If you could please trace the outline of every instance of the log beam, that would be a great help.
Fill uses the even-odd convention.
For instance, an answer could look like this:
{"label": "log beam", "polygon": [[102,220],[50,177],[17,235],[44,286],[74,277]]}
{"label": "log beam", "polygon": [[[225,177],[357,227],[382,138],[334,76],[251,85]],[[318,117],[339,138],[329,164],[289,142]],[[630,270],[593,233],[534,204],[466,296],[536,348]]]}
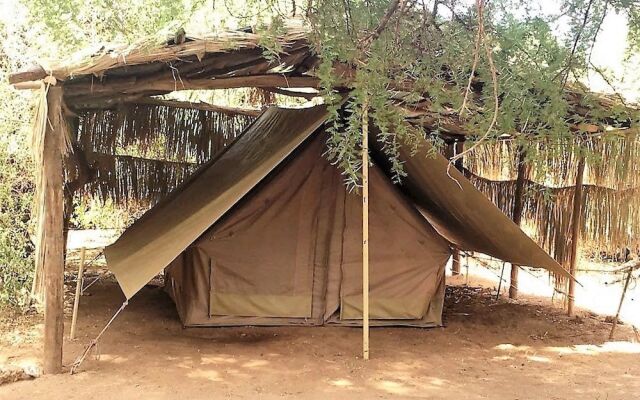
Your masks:
{"label": "log beam", "polygon": [[264,89],[275,94],[278,94],[291,97],[303,98],[307,100],[311,100],[322,95],[318,92],[305,92],[289,90],[273,87],[266,87],[262,89]]}
{"label": "log beam", "polygon": [[38,190],[40,194],[39,203],[38,242],[38,263],[42,263],[45,283],[44,320],[44,352],[43,373],[48,374],[54,374],[62,372],[62,358],[64,322],[63,297],[64,293],[63,282],[64,273],[63,244],[63,185],[62,146],[67,127],[63,113],[63,97],[62,88],[53,86],[49,90],[47,95],[48,111],[42,146],[42,174]]}
{"label": "log beam", "polygon": [[193,109],[236,115],[244,115],[256,117],[262,113],[262,110],[258,109],[247,109],[215,105],[202,102],[194,102],[171,100],[166,100],[151,98],[144,98],[132,101],[131,103],[138,104],[164,106],[176,108]]}
{"label": "log beam", "polygon": [[574,192],[573,201],[573,206],[571,226],[570,258],[569,273],[573,276],[569,280],[567,313],[570,317],[574,314],[575,294],[575,279],[577,266],[578,246],[583,205],[583,184],[585,165],[585,159],[582,155],[579,160],[577,168]]}
{"label": "log beam", "polygon": [[10,74],[8,80],[10,84],[14,85],[20,83],[39,80],[44,78],[48,75],[46,71],[39,65],[37,65],[25,70]]}
{"label": "log beam", "polygon": [[70,83],[65,87],[65,93],[70,97],[92,95],[108,96],[112,95],[131,94],[146,92],[168,92],[186,90],[205,90],[230,89],[251,87],[266,88],[276,87],[287,88],[319,88],[320,82],[318,78],[310,76],[289,76],[278,74],[266,74],[262,75],[237,76],[213,79],[176,79],[172,77],[159,79],[151,79],[139,80],[132,78],[103,83],[96,82]]}

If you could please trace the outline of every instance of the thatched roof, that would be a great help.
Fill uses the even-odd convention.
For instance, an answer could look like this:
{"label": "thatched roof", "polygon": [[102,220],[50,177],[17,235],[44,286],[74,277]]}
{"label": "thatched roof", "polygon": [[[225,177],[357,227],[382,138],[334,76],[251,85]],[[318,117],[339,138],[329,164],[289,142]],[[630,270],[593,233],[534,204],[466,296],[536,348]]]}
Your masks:
{"label": "thatched roof", "polygon": [[306,73],[312,69],[316,62],[306,38],[306,31],[298,21],[292,20],[276,41],[276,47],[280,49],[280,54],[270,56],[265,53],[265,49],[261,44],[265,38],[249,29],[197,36],[186,36],[177,42],[175,37],[169,40],[145,39],[128,46],[113,46],[105,45],[95,50],[83,52],[67,61],[52,62],[47,66],[40,65],[11,75],[9,81],[18,87],[30,85],[24,82],[40,80],[50,75],[65,86],[65,100],[71,106],[100,105],[104,103],[163,94],[178,90],[215,89],[246,87],[317,87],[318,79]]}
{"label": "thatched roof", "polygon": [[[11,75],[9,81],[18,87],[33,87],[32,82],[51,76],[62,83],[65,89],[65,100],[71,108],[101,107],[181,90],[218,89],[256,87],[280,93],[308,97],[309,93],[301,94],[286,89],[305,88],[318,88],[320,82],[313,74],[319,61],[308,39],[308,29],[300,19],[288,20],[274,42],[269,37],[270,49],[279,48],[278,54],[274,54],[262,45],[268,39],[249,28],[212,34],[177,37],[173,36],[169,39],[147,38],[126,46],[107,45],[85,51],[69,59],[43,64]],[[469,131],[454,108],[434,111],[428,92],[419,101],[405,102],[406,93],[413,88],[413,82],[395,82],[390,88],[399,108],[410,122],[437,129],[445,135],[456,137],[478,134]],[[571,107],[570,113],[576,116],[572,129],[577,132],[598,133],[612,128],[625,129],[631,127],[631,119],[596,115],[589,104],[597,104],[605,109],[613,109],[625,104],[615,97],[590,93],[584,88],[575,86],[566,88],[566,97]],[[335,73],[343,79],[345,90],[349,87],[354,68],[348,65],[335,65]]]}

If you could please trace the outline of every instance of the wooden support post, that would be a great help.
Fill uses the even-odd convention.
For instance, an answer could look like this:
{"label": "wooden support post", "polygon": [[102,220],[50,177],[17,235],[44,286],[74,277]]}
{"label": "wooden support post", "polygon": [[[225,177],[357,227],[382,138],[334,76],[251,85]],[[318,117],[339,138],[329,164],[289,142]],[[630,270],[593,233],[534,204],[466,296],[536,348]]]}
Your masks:
{"label": "wooden support post", "polygon": [[[456,141],[455,144],[455,154],[456,156],[461,154],[464,150],[464,141]],[[463,172],[464,167],[463,160],[464,162],[463,157],[459,157],[454,163],[455,167],[461,172]]]}
{"label": "wooden support post", "polygon": [[577,267],[578,247],[578,243],[580,234],[580,230],[583,198],[583,184],[585,165],[585,160],[584,156],[580,156],[577,169],[574,192],[572,217],[570,251],[570,259],[569,272],[573,278],[569,278],[567,313],[570,317],[574,314],[575,293],[575,279]]}
{"label": "wooden support post", "polygon": [[362,280],[363,310],[363,356],[364,360],[369,360],[369,186],[369,176],[368,169],[369,165],[368,144],[368,105],[365,103],[363,107],[362,126],[362,233],[363,237],[362,244]]}
{"label": "wooden support post", "polygon": [[[460,256],[460,251],[457,249],[453,249],[452,256],[452,275],[460,275],[461,271]],[[449,145],[453,148],[450,150],[450,154],[454,155],[458,155],[464,151],[464,141],[457,141]],[[454,163],[455,168],[462,172],[463,172],[463,159],[459,157]]]}
{"label": "wooden support post", "polygon": [[504,261],[503,263],[500,276],[499,279],[499,284],[497,289],[496,298],[495,300],[498,301],[500,296],[502,283],[503,282],[504,272],[506,264]]}
{"label": "wooden support post", "polygon": [[[524,203],[524,192],[526,175],[525,154],[523,147],[518,145],[517,173],[516,184],[514,196],[513,212],[512,219],[516,225],[520,227]],[[509,298],[516,299],[518,294],[518,278],[519,266],[515,264],[511,264],[510,284],[509,291]]]}
{"label": "wooden support post", "polygon": [[82,246],[80,254],[80,262],[79,266],[78,271],[74,303],[73,310],[71,327],[70,332],[70,338],[75,339],[76,328],[77,322],[77,317],[79,305],[79,301],[82,294],[83,279],[85,259],[85,255],[86,249]]}
{"label": "wooden support post", "polygon": [[460,263],[460,252],[457,248],[452,250],[452,275],[459,275],[461,270]]}
{"label": "wooden support post", "polygon": [[53,86],[48,89],[47,100],[48,107],[46,126],[42,146],[42,174],[38,191],[40,195],[38,207],[39,211],[38,233],[37,242],[39,247],[37,262],[43,266],[45,295],[44,300],[44,352],[43,373],[48,374],[60,373],[62,369],[63,325],[64,268],[63,249],[63,182],[62,153],[63,141],[67,133],[62,108],[63,95],[62,88]]}

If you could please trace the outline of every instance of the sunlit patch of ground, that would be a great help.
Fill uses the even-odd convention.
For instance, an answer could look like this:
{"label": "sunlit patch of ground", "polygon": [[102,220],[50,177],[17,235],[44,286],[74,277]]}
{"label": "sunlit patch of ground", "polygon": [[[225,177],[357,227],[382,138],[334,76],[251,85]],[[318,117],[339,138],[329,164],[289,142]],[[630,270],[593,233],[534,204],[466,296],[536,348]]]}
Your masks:
{"label": "sunlit patch of ground", "polygon": [[[614,342],[607,339],[611,324],[605,322],[603,317],[581,309],[576,317],[567,317],[558,303],[552,305],[545,291],[550,288],[546,279],[521,273],[521,297],[515,302],[504,297],[509,284],[502,285],[500,298],[496,298],[497,272],[471,266],[474,276],[449,277],[444,316],[446,328],[426,329],[404,328],[371,329],[371,361],[361,360],[361,330],[356,328],[326,327],[248,327],[183,330],[172,302],[160,288],[146,287],[134,298],[101,340],[97,353],[88,357],[77,375],[46,376],[39,379],[0,386],[0,399],[102,399],[106,398],[193,399],[229,398],[234,399],[265,399],[302,398],[314,400],[368,398],[486,399],[499,400],[528,399],[634,399],[640,391],[640,347],[628,322],[618,328]],[[108,276],[96,282],[81,299],[77,340],[65,340],[64,363],[69,365],[102,328],[122,302],[123,297],[112,277]],[[6,318],[0,326],[0,363],[29,368],[40,360],[41,316],[27,316],[22,319]],[[67,289],[70,295],[74,290],[73,274],[68,274]],[[97,268],[90,267],[89,275],[104,267],[98,262]],[[619,291],[613,298],[609,303],[615,304],[619,298]],[[77,260],[77,252],[72,252],[70,260]],[[626,309],[625,319],[634,316]],[[531,291],[545,296],[531,296]]]}

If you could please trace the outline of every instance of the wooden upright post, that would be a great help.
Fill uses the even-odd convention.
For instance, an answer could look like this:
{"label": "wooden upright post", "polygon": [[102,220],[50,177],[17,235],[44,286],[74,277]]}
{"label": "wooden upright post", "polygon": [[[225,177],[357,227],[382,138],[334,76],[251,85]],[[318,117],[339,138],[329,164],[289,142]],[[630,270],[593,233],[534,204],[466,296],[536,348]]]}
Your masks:
{"label": "wooden upright post", "polygon": [[580,229],[582,213],[583,193],[583,184],[585,165],[585,160],[584,156],[580,156],[577,169],[574,192],[571,231],[570,256],[570,261],[569,272],[572,276],[569,280],[567,312],[569,316],[573,315],[575,299],[575,281],[577,262],[577,256],[578,244],[580,233]]}
{"label": "wooden upright post", "polygon": [[[517,174],[513,210],[513,216],[512,216],[514,223],[520,226],[521,222],[522,214],[524,203],[524,191],[526,175],[525,154],[523,147],[518,145]],[[515,264],[511,264],[510,284],[509,291],[509,298],[516,299],[518,294],[518,280],[519,266]]]}
{"label": "wooden upright post", "polygon": [[[461,154],[464,150],[464,141],[455,141],[455,155],[457,156]],[[463,157],[459,157],[454,163],[456,168],[457,169],[461,172],[463,172],[464,167],[463,166]]]}
{"label": "wooden upright post", "polygon": [[[458,249],[454,249],[452,253],[452,275],[460,275],[461,271],[460,258],[460,252]],[[457,141],[449,145],[453,148],[449,151],[453,156],[461,154],[464,150],[464,141]],[[458,158],[454,163],[455,168],[462,172],[463,172],[463,158]]]}
{"label": "wooden upright post", "polygon": [[64,293],[63,282],[64,271],[63,248],[63,184],[62,149],[66,126],[63,115],[62,104],[62,87],[51,86],[48,91],[47,98],[48,108],[46,126],[42,146],[42,174],[38,190],[40,194],[38,207],[39,211],[38,233],[37,242],[39,247],[37,262],[43,266],[44,276],[44,355],[43,370],[44,374],[51,374],[60,373],[62,369],[63,325],[63,297]]}
{"label": "wooden upright post", "polygon": [[363,261],[362,268],[362,284],[363,306],[363,356],[364,360],[369,360],[369,225],[369,179],[368,166],[369,162],[368,147],[368,107],[366,103],[363,108],[362,125],[362,233],[363,237],[362,244],[362,257]]}

